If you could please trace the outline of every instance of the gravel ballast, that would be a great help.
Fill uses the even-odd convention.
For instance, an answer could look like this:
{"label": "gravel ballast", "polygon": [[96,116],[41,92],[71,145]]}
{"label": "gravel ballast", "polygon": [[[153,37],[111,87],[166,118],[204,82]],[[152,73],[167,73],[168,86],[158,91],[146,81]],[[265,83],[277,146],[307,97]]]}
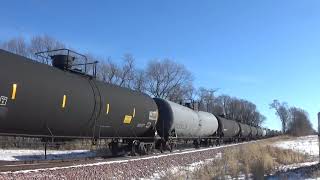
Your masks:
{"label": "gravel ballast", "polygon": [[215,148],[211,148],[192,151],[162,155],[148,157],[144,157],[132,160],[126,160],[110,162],[74,166],[59,168],[40,169],[38,170],[24,171],[0,173],[0,179],[130,179],[147,178],[154,177],[154,175],[178,167],[184,167],[196,162],[204,161],[211,158],[216,156],[220,150],[219,146]]}

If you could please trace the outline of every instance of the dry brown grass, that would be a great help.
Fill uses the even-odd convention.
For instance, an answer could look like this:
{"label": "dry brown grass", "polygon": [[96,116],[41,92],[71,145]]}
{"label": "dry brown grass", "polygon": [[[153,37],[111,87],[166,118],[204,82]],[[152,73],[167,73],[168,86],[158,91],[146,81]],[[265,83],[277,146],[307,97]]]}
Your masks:
{"label": "dry brown grass", "polygon": [[291,150],[286,150],[278,148],[272,146],[268,143],[262,142],[264,143],[256,143],[227,148],[222,152],[222,157],[204,165],[192,172],[186,172],[182,176],[180,171],[179,174],[170,174],[170,177],[166,177],[166,179],[226,179],[224,178],[229,177],[237,179],[241,173],[243,175],[247,178],[258,179],[264,179],[264,175],[270,174],[277,170],[280,165],[286,165],[295,163],[304,162],[307,160],[307,156],[303,154],[298,153]]}
{"label": "dry brown grass", "polygon": [[314,170],[311,172],[311,178],[316,178],[320,177],[320,170],[318,165],[316,169],[312,169]]}
{"label": "dry brown grass", "polygon": [[288,135],[280,135],[282,136],[278,136],[270,138],[264,139],[263,142],[267,144],[274,143],[279,141],[292,140],[293,137]]}

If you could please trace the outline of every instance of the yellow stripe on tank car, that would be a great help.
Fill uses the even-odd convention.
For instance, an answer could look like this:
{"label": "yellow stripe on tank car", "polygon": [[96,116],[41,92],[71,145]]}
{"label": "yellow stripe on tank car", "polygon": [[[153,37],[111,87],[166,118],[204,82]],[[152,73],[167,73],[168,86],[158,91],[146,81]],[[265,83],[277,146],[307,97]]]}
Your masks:
{"label": "yellow stripe on tank car", "polygon": [[65,95],[63,95],[63,98],[61,107],[64,108],[66,107],[67,96]]}
{"label": "yellow stripe on tank car", "polygon": [[132,117],[134,118],[136,113],[135,108],[133,109],[133,113]]}
{"label": "yellow stripe on tank car", "polygon": [[130,124],[132,119],[132,116],[128,115],[125,115],[123,123],[126,124]]}
{"label": "yellow stripe on tank car", "polygon": [[107,104],[106,107],[106,114],[109,114],[110,106],[110,104]]}
{"label": "yellow stripe on tank car", "polygon": [[17,85],[18,84],[13,84],[12,87],[12,94],[11,99],[14,100],[16,99]]}

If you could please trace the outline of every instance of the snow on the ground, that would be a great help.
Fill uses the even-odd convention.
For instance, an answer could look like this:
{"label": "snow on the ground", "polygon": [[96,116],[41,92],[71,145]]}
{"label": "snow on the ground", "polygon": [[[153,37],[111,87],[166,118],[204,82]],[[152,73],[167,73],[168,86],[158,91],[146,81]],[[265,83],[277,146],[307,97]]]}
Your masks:
{"label": "snow on the ground", "polygon": [[[292,138],[289,140],[282,140],[275,143],[273,145],[280,148],[287,149],[291,149],[298,152],[314,156],[319,156],[318,136],[314,135],[310,136],[308,136]],[[216,158],[220,158],[218,157],[222,155],[219,152],[216,157],[210,159],[206,159],[201,161],[196,161],[186,166],[178,166],[173,168],[169,170],[169,173],[179,175],[183,178],[188,172],[192,172],[211,162]],[[289,175],[289,171],[293,170],[298,168],[311,166],[317,164],[317,161],[313,161],[311,162],[299,163],[288,165],[280,166],[279,171],[286,173],[288,173],[288,177],[293,177],[288,179],[296,179],[296,178],[300,179],[305,176],[301,174],[297,174],[291,173]],[[150,179],[161,179],[161,176],[167,172],[163,171],[165,172],[157,172],[153,174]],[[240,174],[238,178],[239,179],[246,179],[246,178],[244,174]],[[274,176],[270,177],[270,176],[266,178],[269,179],[276,179],[280,177],[278,176]],[[227,179],[233,179],[232,177],[228,176],[224,177]]]}
{"label": "snow on the ground", "polygon": [[285,149],[290,149],[294,151],[306,154],[315,156],[319,156],[319,151],[318,136],[316,135],[312,135],[308,136],[304,136],[295,138],[291,140],[287,140],[281,141],[275,143],[274,146],[277,147]]}
{"label": "snow on the ground", "polygon": [[[162,175],[161,173],[173,169],[179,172],[178,167],[190,167],[189,171],[192,170],[199,164],[194,164],[201,161],[206,162],[208,158],[222,157],[219,153],[225,147],[235,146],[248,143],[247,141],[246,143],[232,144],[223,146],[200,149],[196,149],[185,151],[171,153],[167,153],[159,155],[153,155],[141,157],[132,157],[116,160],[103,161],[91,163],[84,163],[60,167],[56,167],[28,170],[21,170],[13,172],[12,171],[0,172],[0,179],[89,179],[93,177],[97,179],[140,179],[144,178],[149,179],[161,179]],[[153,176],[153,178],[149,177]]]}
{"label": "snow on the ground", "polygon": [[[276,148],[277,147],[284,149],[290,149],[297,152],[317,157],[319,156],[319,147],[318,136],[316,135],[311,135],[309,136],[305,136],[293,138],[289,140],[285,140],[279,141],[273,144]],[[308,178],[305,172],[308,168],[313,166],[314,165],[318,164],[318,160],[311,162],[299,163],[288,165],[282,166],[279,168],[279,172],[275,175],[267,177],[266,179],[284,179],[282,178],[289,179],[304,179]]]}
{"label": "snow on the ground", "polygon": [[278,169],[282,171],[286,171],[295,169],[307,166],[315,165],[316,164],[320,162],[317,161],[314,161],[310,162],[298,163],[287,165],[282,166]]}
{"label": "snow on the ground", "polygon": [[313,171],[309,169],[313,166],[318,164],[318,161],[312,161],[314,162],[297,163],[289,165],[285,165],[279,168],[279,172],[276,173],[276,174],[265,177],[265,179],[269,180],[288,179],[306,179],[311,180],[316,179],[320,179],[320,178],[311,178],[310,175],[312,175],[308,173],[308,170]]}
{"label": "snow on the ground", "polygon": [[[0,176],[2,174],[12,174],[27,173],[36,172],[56,170],[60,170],[76,168],[90,167],[101,166],[111,164],[116,164],[127,163],[137,161],[152,159],[157,159],[178,155],[186,154],[199,153],[213,150],[220,149],[227,147],[237,146],[243,144],[252,143],[254,142],[243,142],[241,143],[231,144],[215,147],[206,148],[200,149],[189,149],[185,151],[181,151],[181,152],[177,151],[173,153],[167,153],[159,155],[159,154],[143,157],[144,156],[131,159],[120,160],[116,160],[108,161],[83,164],[74,165],[61,167],[57,167],[38,169],[24,170],[12,172],[11,171],[5,172],[0,172]],[[197,168],[195,165],[197,162],[197,165],[201,165],[205,162],[200,160],[193,163],[183,167],[179,166],[176,166],[178,167],[172,169],[172,172],[181,168],[185,169],[187,171],[193,170]],[[151,178],[153,179],[157,179],[156,177],[163,172],[157,172],[154,174],[155,178]],[[221,153],[217,153],[215,157],[213,158],[221,158]],[[206,162],[210,162],[208,161],[213,159],[209,159],[208,158],[204,161]],[[0,151],[0,157],[1,155],[1,149]]]}
{"label": "snow on the ground", "polygon": [[215,157],[206,159],[204,161],[200,161],[192,163],[185,167],[183,169],[187,171],[192,172],[199,168],[200,167],[209,163],[216,159],[218,159],[222,158],[222,153],[220,152],[216,154]]}
{"label": "snow on the ground", "polygon": [[[102,162],[98,162],[90,164],[85,164],[62,167],[47,168],[43,169],[30,170],[18,171],[13,173],[11,172],[6,172],[0,173],[0,176],[8,174],[15,175],[27,173],[37,173],[50,172],[54,174],[56,170],[57,171],[69,172],[70,171],[74,172],[81,173],[84,168],[93,169],[101,169],[116,166],[129,166],[128,164],[144,164],[145,166],[146,161],[158,162],[160,167],[160,161],[162,158],[167,160],[162,162],[162,164],[168,166],[165,162],[184,154],[186,155],[190,153],[190,156],[201,157],[211,157],[211,159],[205,158],[198,159],[193,158],[192,162],[185,164],[178,164],[170,168],[172,173],[180,172],[185,173],[192,172],[196,170],[202,166],[210,162],[215,158],[221,157],[221,153],[217,152],[211,154],[211,150],[219,149],[221,148],[239,145],[240,144],[246,144],[247,142],[244,143],[234,144],[217,147],[206,148],[202,149],[188,150],[184,151],[158,155],[143,157],[139,157],[132,159],[110,161]],[[306,136],[304,137],[299,137],[286,140],[279,141],[273,144],[275,146],[281,148],[294,150],[298,152],[305,153],[312,155],[318,155],[319,151],[318,142],[318,136]],[[43,159],[44,157],[44,150],[4,150],[0,149],[0,160],[25,160],[29,158],[33,159],[36,157]],[[84,150],[66,151],[52,151],[48,151],[49,157],[54,158],[65,156],[64,157],[73,157],[94,156],[93,152],[88,151]],[[165,168],[161,168],[153,172],[152,176],[146,179],[161,179],[162,176],[166,169]],[[293,164],[295,165],[285,166],[279,170],[286,170],[286,169],[290,170],[291,169],[302,167],[310,165],[311,164]],[[188,158],[184,159],[184,158],[180,161],[189,161]],[[211,156],[206,156],[208,152]],[[88,171],[89,173],[92,171]]]}
{"label": "snow on the ground", "polygon": [[[44,153],[45,155],[44,150],[38,150],[18,149],[0,149],[0,161],[17,161],[38,160],[42,160],[45,158]],[[47,150],[47,159],[51,160],[54,159],[71,159],[76,158],[91,157],[95,156],[96,153],[88,150]]]}
{"label": "snow on the ground", "polygon": [[175,175],[179,174],[182,178],[184,176],[189,172],[193,172],[198,169],[205,165],[209,164],[210,163],[215,159],[218,159],[222,157],[222,153],[220,152],[218,152],[213,158],[209,158],[204,160],[194,162],[185,166],[177,166],[169,170],[165,171],[157,172],[153,173],[153,174],[151,177],[147,178],[140,178],[141,180],[156,179],[161,179],[161,177],[168,173],[175,174]]}

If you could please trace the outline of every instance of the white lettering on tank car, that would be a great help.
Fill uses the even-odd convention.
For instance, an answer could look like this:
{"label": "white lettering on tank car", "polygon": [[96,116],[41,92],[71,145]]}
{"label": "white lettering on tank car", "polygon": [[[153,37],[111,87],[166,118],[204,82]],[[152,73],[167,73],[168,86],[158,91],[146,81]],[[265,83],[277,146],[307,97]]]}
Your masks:
{"label": "white lettering on tank car", "polygon": [[150,127],[152,123],[151,122],[147,122],[145,127],[148,128]]}
{"label": "white lettering on tank car", "polygon": [[5,96],[1,96],[0,99],[0,106],[6,106],[8,98],[8,97]]}
{"label": "white lettering on tank car", "polygon": [[156,111],[150,111],[149,114],[149,120],[152,120],[157,121],[158,117],[158,112]]}
{"label": "white lettering on tank car", "polygon": [[185,124],[176,124],[175,127],[177,129],[187,129],[187,125]]}

